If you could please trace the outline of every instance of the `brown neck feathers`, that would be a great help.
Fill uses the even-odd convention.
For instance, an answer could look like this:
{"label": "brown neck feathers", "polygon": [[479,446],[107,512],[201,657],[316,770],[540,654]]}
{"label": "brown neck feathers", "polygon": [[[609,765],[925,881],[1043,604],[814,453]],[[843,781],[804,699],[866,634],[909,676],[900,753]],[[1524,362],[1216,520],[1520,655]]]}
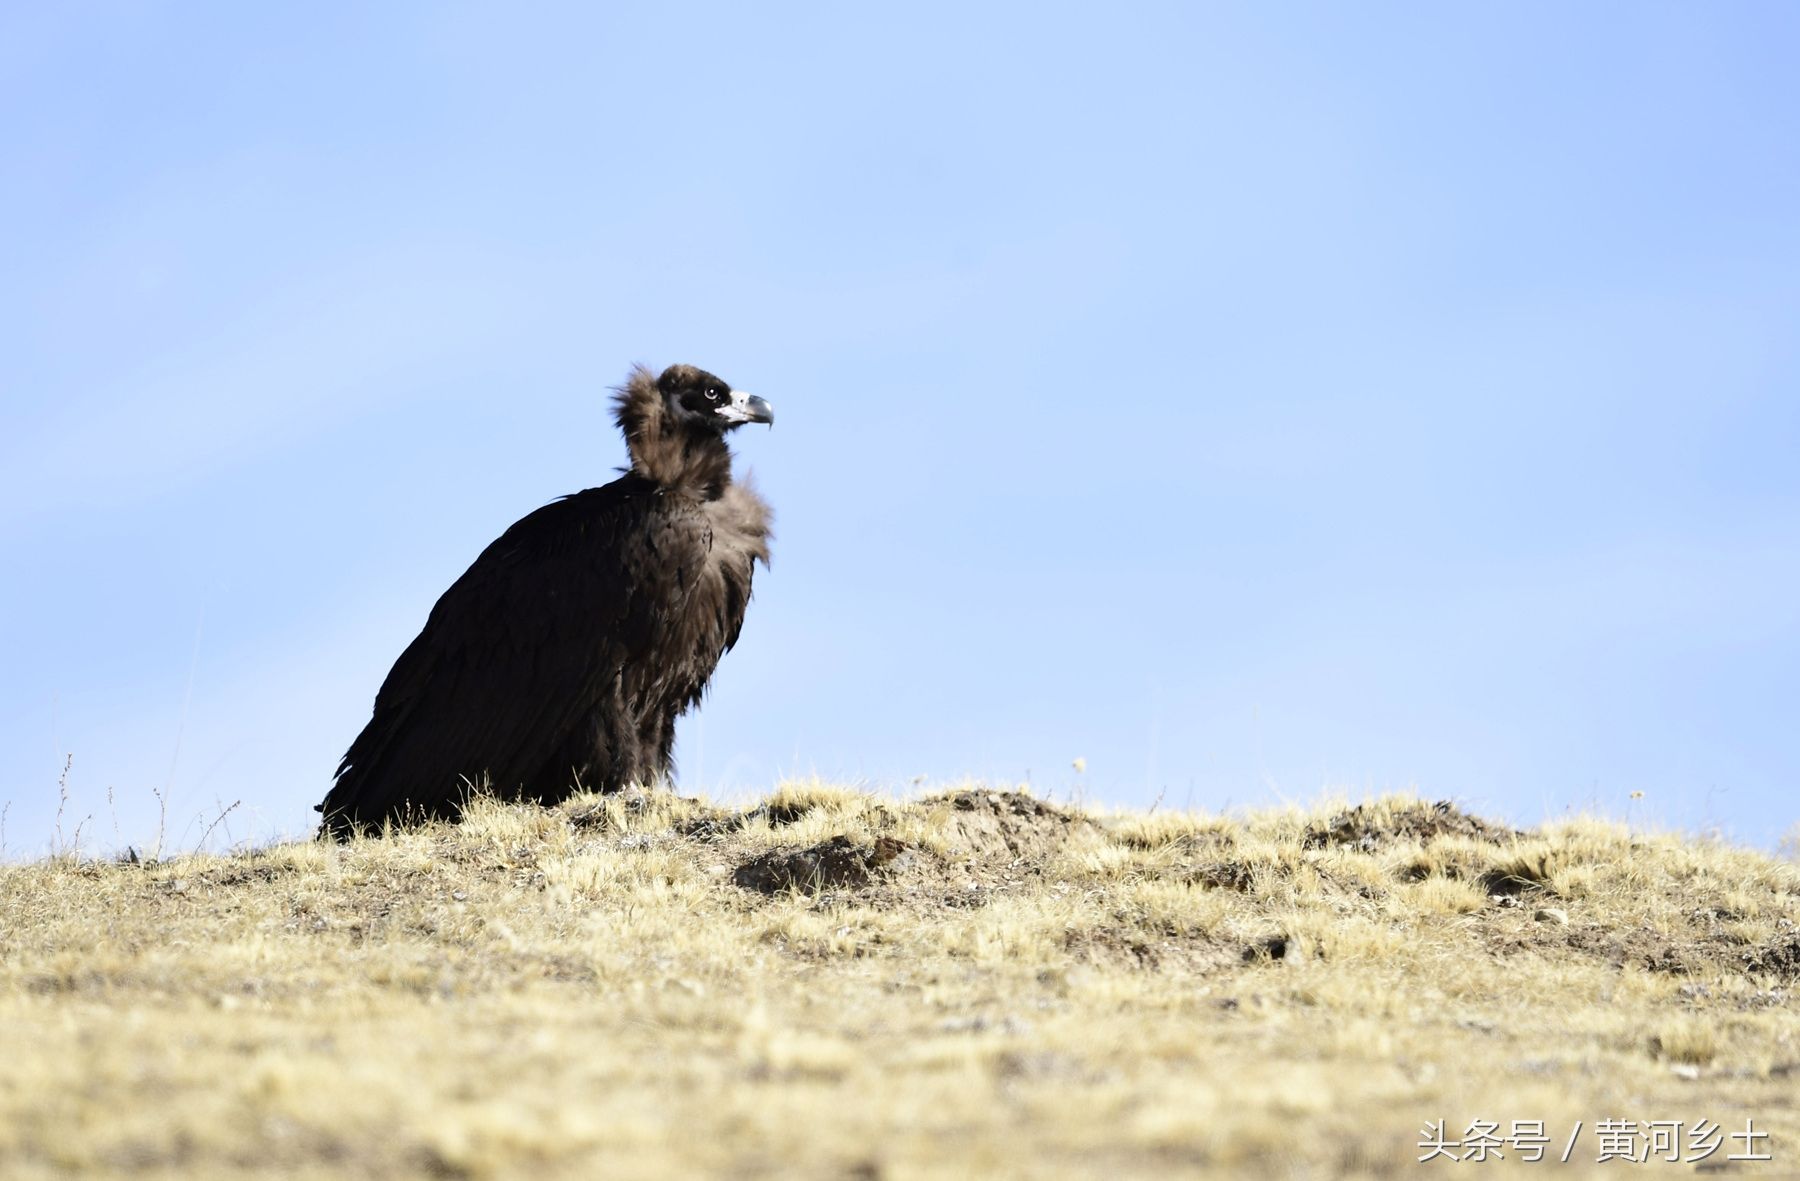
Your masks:
{"label": "brown neck feathers", "polygon": [[731,481],[731,454],[721,434],[703,427],[685,429],[671,418],[654,375],[637,365],[615,398],[615,418],[626,439],[633,472],[671,490],[686,491],[710,500],[719,498]]}

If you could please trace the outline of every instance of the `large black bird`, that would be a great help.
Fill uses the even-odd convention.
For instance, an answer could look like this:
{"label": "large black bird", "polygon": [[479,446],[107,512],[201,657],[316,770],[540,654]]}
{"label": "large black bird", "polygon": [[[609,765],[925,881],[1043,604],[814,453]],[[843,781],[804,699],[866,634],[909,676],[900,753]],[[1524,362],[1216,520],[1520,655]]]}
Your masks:
{"label": "large black bird", "polygon": [[720,658],[739,639],[756,561],[768,562],[770,508],[747,483],[734,482],[725,434],[742,423],[773,423],[772,406],[697,368],[677,364],[657,377],[637,366],[616,396],[616,416],[632,462],[621,479],[552,502],[509,527],[437,601],[423,630],[398,658],[376,696],[372,719],[350,746],[322,803],[322,833],[341,838],[391,822],[457,816],[471,791],[481,787],[502,798],[555,802],[579,790],[609,791],[669,775],[676,717],[699,701]]}

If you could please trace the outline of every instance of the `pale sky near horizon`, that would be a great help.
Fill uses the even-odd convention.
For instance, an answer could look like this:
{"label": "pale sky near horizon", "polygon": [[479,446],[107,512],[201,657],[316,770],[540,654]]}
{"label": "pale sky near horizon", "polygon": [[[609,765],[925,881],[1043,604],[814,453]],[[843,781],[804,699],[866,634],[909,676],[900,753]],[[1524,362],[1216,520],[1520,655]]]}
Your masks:
{"label": "pale sky near horizon", "polygon": [[605,399],[632,363],[696,362],[773,401],[780,425],[735,437],[777,514],[775,558],[705,707],[679,730],[681,787],[737,798],[799,773],[899,790],[974,777],[1117,805],[1222,808],[1408,789],[1522,823],[1581,809],[1770,845],[1800,817],[1800,129],[1800,8],[1768,4],[510,5],[15,4],[0,12],[0,540],[0,789],[7,856],[44,852],[57,828],[58,774],[71,756],[64,827],[97,851],[153,838],[162,793],[173,845],[240,800],[213,843],[301,834],[384,674],[440,593],[504,526],[554,496],[607,481],[624,456]]}

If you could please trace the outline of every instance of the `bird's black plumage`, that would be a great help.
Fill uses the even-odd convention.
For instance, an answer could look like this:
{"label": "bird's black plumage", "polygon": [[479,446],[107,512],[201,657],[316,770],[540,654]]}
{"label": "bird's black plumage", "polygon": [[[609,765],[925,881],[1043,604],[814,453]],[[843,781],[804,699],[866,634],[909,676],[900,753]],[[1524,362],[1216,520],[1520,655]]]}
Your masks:
{"label": "bird's black plumage", "polygon": [[737,641],[749,602],[754,562],[768,563],[769,509],[749,485],[733,480],[725,433],[743,422],[772,422],[770,406],[691,366],[673,366],[657,377],[638,367],[618,393],[616,414],[632,463],[622,478],[545,505],[508,528],[439,599],[420,634],[398,658],[376,696],[372,719],[347,750],[321,810],[324,833],[340,837],[395,821],[456,816],[471,791],[482,786],[503,798],[554,802],[580,789],[609,791],[669,774],[676,717],[699,700],[718,661]]}

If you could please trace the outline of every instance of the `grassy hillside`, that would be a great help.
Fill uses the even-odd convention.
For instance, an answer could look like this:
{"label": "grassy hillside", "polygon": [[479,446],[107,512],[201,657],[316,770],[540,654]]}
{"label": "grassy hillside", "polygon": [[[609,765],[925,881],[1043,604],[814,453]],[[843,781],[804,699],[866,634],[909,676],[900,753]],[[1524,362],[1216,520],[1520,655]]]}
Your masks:
{"label": "grassy hillside", "polygon": [[[298,1176],[939,1176],[1388,1175],[1413,1171],[1430,1121],[1470,1152],[1469,1124],[1542,1120],[1552,1161],[1583,1122],[1565,1174],[1657,1168],[1601,1164],[1600,1120],[1711,1122],[1722,1133],[1708,1165],[1751,1147],[1775,1160],[1731,1170],[1800,1172],[1800,873],[1746,850],[1579,821],[1523,835],[1416,799],[1246,817],[1081,814],[1016,794],[970,790],[904,803],[808,784],[741,814],[662,794],[576,800],[556,810],[483,806],[465,823],[340,848],[309,844],[143,865],[54,862],[0,868],[0,1174],[30,1178],[87,1171],[184,1178],[272,1172]],[[1505,1164],[1436,1160],[1424,1168],[1465,1175],[1518,1163],[1510,1143]]]}

